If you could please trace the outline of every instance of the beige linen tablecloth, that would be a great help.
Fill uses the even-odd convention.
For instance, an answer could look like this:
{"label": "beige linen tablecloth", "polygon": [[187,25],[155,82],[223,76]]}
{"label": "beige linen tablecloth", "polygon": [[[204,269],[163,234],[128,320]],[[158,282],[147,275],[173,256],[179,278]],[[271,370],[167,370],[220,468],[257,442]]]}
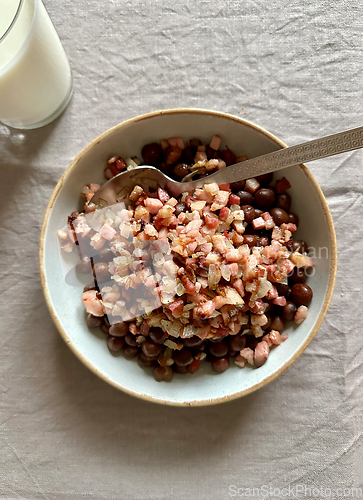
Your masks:
{"label": "beige linen tablecloth", "polygon": [[362,268],[363,182],[361,150],[313,163],[310,167],[327,197],[337,231],[339,266],[334,296],[324,324],[307,350],[284,374],[264,388],[244,398],[218,406],[194,408],[163,407],[130,397],[102,382],[79,362],[57,333],[44,302],[38,271],[38,240],[45,207],[59,177],[74,157],[95,137],[113,125],[144,112],[170,107],[201,107],[229,112],[261,125],[290,145],[362,125],[362,8],[359,2],[338,1],[185,0],[178,2],[167,0],[46,0],[46,6],[64,44],[74,72],[75,90],[71,104],[60,120],[40,130],[21,132],[0,125],[0,264],[1,268],[0,433],[0,499],[94,499],[221,500],[251,494],[265,498],[307,498],[356,497],[363,486],[362,420],[363,330]]}

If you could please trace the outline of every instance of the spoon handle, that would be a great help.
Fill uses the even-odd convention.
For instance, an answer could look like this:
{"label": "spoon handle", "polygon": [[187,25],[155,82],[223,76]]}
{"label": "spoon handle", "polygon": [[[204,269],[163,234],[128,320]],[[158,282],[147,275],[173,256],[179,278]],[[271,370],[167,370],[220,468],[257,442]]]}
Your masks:
{"label": "spoon handle", "polygon": [[[363,147],[363,126],[355,129],[349,130],[294,146],[286,148],[235,164],[216,173],[208,176],[208,182],[227,183],[231,183],[275,171],[292,166],[318,159],[358,149]],[[184,190],[193,189],[206,182],[203,178],[201,183],[200,181],[194,181],[186,184]]]}

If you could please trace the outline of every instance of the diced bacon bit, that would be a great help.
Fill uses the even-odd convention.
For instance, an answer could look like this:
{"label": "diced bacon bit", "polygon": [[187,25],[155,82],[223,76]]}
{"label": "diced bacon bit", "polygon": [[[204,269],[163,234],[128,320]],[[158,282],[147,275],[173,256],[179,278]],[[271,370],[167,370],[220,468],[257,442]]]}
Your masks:
{"label": "diced bacon bit", "polygon": [[62,240],[67,240],[68,238],[68,232],[63,230],[58,230],[57,233],[58,238]]}
{"label": "diced bacon bit", "polygon": [[[117,175],[123,171],[127,166],[124,160],[120,157],[114,156],[108,160],[108,168],[107,166],[104,172],[105,176],[109,179],[116,175]],[[108,175],[112,175],[109,178]]]}
{"label": "diced bacon bit", "polygon": [[220,211],[219,215],[219,219],[223,221],[226,221],[228,217],[231,212],[229,208],[225,207],[223,207]]}
{"label": "diced bacon bit", "polygon": [[171,311],[174,317],[180,317],[183,312],[184,303],[182,299],[178,299],[173,302],[167,305],[167,306]]}
{"label": "diced bacon bit", "polygon": [[219,158],[218,160],[218,164],[217,169],[220,170],[226,167],[227,166],[225,161]]}
{"label": "diced bacon bit", "polygon": [[151,237],[157,237],[159,233],[158,232],[152,224],[146,224],[144,228],[144,233]]}
{"label": "diced bacon bit", "polygon": [[256,178],[249,178],[251,179],[247,179],[245,185],[245,190],[253,194],[260,188],[260,184],[257,180]]}
{"label": "diced bacon bit", "polygon": [[265,221],[262,217],[258,217],[254,219],[253,218],[252,224],[254,229],[261,229],[265,228]]}
{"label": "diced bacon bit", "polygon": [[223,207],[227,205],[229,198],[229,191],[224,190],[220,190],[214,197],[214,201],[211,206],[211,211],[214,211],[219,210]]}
{"label": "diced bacon bit", "polygon": [[283,296],[278,296],[277,298],[273,299],[272,303],[278,306],[285,306],[287,301],[286,302],[286,298]]}
{"label": "diced bacon bit", "polygon": [[185,203],[188,209],[192,208],[191,207],[191,205],[195,200],[196,202],[196,198],[194,196],[188,195],[187,195],[185,199]]}
{"label": "diced bacon bit", "polygon": [[280,265],[280,269],[282,273],[286,276],[290,275],[290,274],[296,265],[288,259],[284,259],[281,263]]}
{"label": "diced bacon bit", "polygon": [[308,309],[306,306],[302,305],[297,309],[294,318],[295,323],[300,324],[307,318],[308,314]]}
{"label": "diced bacon bit", "polygon": [[272,286],[268,292],[265,297],[268,300],[275,300],[278,296],[278,292],[275,286]]}
{"label": "diced bacon bit", "polygon": [[130,199],[134,201],[136,201],[144,192],[142,187],[137,185],[133,188],[133,189],[129,196]]}
{"label": "diced bacon bit", "polygon": [[280,193],[292,187],[288,180],[284,177],[281,179],[277,180],[275,186],[274,186],[276,193]]}
{"label": "diced bacon bit", "polygon": [[201,361],[198,359],[194,359],[188,366],[188,371],[191,373],[193,373],[199,370]]}
{"label": "diced bacon bit", "polygon": [[206,319],[210,317],[213,313],[215,309],[215,303],[213,300],[209,300],[199,305],[194,309],[195,315],[201,318],[202,319]]}
{"label": "diced bacon bit", "polygon": [[238,292],[241,296],[242,297],[244,297],[245,293],[243,283],[241,279],[239,278],[233,282],[233,286]]}
{"label": "diced bacon bit", "polygon": [[159,187],[158,190],[158,197],[160,201],[164,203],[168,201],[170,198],[169,194],[163,189]]}
{"label": "diced bacon bit", "polygon": [[214,135],[209,145],[212,150],[218,151],[219,148],[221,143],[221,137],[217,135]]}
{"label": "diced bacon bit", "polygon": [[251,348],[247,347],[240,350],[240,356],[244,358],[248,364],[249,363],[250,365],[254,365],[254,352]]}
{"label": "diced bacon bit", "polygon": [[209,243],[203,243],[200,248],[200,251],[206,254],[210,253],[211,252],[213,247],[212,243],[208,242]]}
{"label": "diced bacon bit", "polygon": [[167,140],[168,144],[173,147],[177,147],[183,150],[185,146],[184,147],[184,142],[182,138],[180,137],[173,137],[168,139]]}
{"label": "diced bacon bit", "polygon": [[207,154],[203,151],[197,151],[196,156],[195,154],[194,161],[195,163],[202,162],[206,162],[208,159]]}
{"label": "diced bacon bit", "polygon": [[149,198],[149,197],[145,199],[145,206],[149,211],[152,214],[157,214],[159,210],[163,207],[163,203],[158,199],[154,198]]}
{"label": "diced bacon bit", "polygon": [[239,270],[238,265],[236,262],[232,262],[234,263],[227,264],[228,267],[231,273],[231,275],[232,277],[237,275]]}
{"label": "diced bacon bit", "polygon": [[111,241],[114,237],[117,231],[107,224],[104,224],[100,230],[99,234],[104,238],[109,241]]}
{"label": "diced bacon bit", "polygon": [[266,304],[262,301],[263,300],[258,298],[255,302],[255,304],[253,308],[252,307],[252,312],[256,314],[260,313],[264,311],[267,304]]}
{"label": "diced bacon bit", "polygon": [[285,334],[281,337],[281,341],[283,342],[287,340],[288,338],[288,334],[287,333]]}
{"label": "diced bacon bit", "polygon": [[265,212],[260,216],[264,219],[265,223],[265,228],[268,230],[272,229],[275,225],[275,223],[272,217],[269,212]]}
{"label": "diced bacon bit", "polygon": [[222,190],[230,192],[230,184],[228,183],[224,184],[219,184],[219,190]]}
{"label": "diced bacon bit", "polygon": [[281,229],[290,231],[292,233],[296,231],[297,229],[297,228],[296,224],[290,223],[284,223],[280,225]]}
{"label": "diced bacon bit", "polygon": [[100,239],[94,240],[91,239],[90,244],[95,250],[100,250],[104,245],[106,241],[106,239],[101,236],[98,238]]}
{"label": "diced bacon bit", "polygon": [[210,216],[211,215],[206,214],[205,217],[205,221],[206,225],[210,228],[216,228],[219,226],[219,222],[218,218]]}
{"label": "diced bacon bit", "polygon": [[247,362],[246,358],[238,354],[235,359],[235,364],[240,368],[244,368],[246,366]]}
{"label": "diced bacon bit", "polygon": [[290,258],[293,264],[294,264],[299,268],[309,267],[313,267],[314,263],[312,259],[305,254],[302,254],[296,251],[292,253]]}
{"label": "diced bacon bit", "polygon": [[256,367],[259,367],[263,365],[266,361],[269,355],[269,346],[267,342],[263,340],[257,344],[255,349],[254,356],[254,363]]}
{"label": "diced bacon bit", "polygon": [[280,345],[282,340],[281,339],[281,335],[279,331],[275,330],[271,330],[268,335],[270,342],[273,345]]}
{"label": "diced bacon bit", "polygon": [[240,205],[240,200],[239,196],[235,195],[236,194],[231,193],[229,197],[228,206],[236,205]]}
{"label": "diced bacon bit", "polygon": [[95,290],[91,290],[84,292],[82,295],[82,300],[86,310],[88,313],[98,317],[104,316],[105,312],[104,307],[101,300],[97,298],[97,293],[99,293]]}
{"label": "diced bacon bit", "polygon": [[254,325],[263,326],[268,323],[268,319],[266,315],[264,314],[258,314],[260,315],[255,314],[251,314],[251,324]]}

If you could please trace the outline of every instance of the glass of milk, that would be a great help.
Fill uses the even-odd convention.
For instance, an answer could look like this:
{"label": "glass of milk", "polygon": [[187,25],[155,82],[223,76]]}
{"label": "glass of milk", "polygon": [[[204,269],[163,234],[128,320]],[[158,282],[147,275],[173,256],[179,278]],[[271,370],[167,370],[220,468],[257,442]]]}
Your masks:
{"label": "glass of milk", "polygon": [[59,116],[67,106],[71,98],[73,82],[71,69],[68,60],[58,36],[41,0],[0,0],[0,121],[11,127],[22,129],[29,129],[41,127],[49,123]]}

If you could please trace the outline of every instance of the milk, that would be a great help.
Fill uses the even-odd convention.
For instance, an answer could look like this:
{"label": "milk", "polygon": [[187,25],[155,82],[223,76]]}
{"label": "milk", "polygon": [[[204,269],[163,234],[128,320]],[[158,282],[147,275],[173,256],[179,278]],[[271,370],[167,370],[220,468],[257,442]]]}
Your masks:
{"label": "milk", "polygon": [[[72,76],[69,62],[56,32],[41,0],[24,0],[19,15],[10,31],[0,43],[0,120],[7,125],[19,128],[34,128],[48,123],[57,117],[66,107],[71,96],[72,82]],[[0,29],[4,27],[5,20],[13,17],[14,6],[15,0],[0,0]]]}

